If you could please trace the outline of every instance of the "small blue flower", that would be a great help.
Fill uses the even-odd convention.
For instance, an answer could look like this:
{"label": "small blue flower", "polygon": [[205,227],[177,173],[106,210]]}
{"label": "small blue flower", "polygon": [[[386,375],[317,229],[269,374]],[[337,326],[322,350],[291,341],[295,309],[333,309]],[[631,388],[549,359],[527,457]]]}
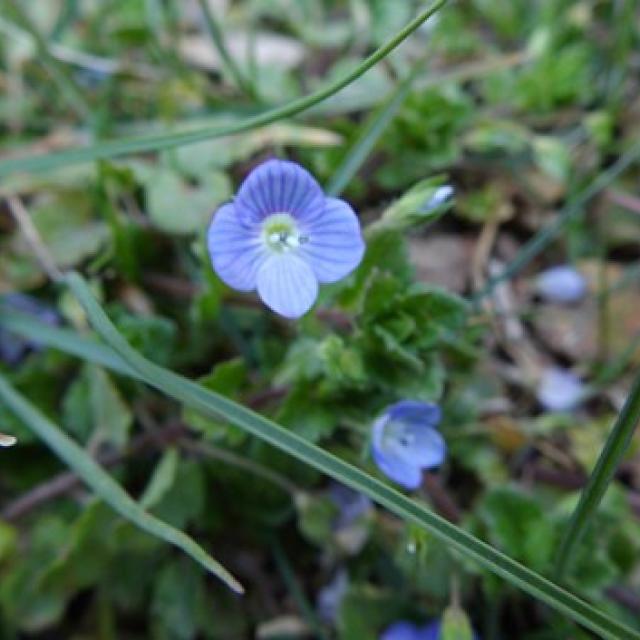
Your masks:
{"label": "small blue flower", "polygon": [[387,627],[380,637],[380,640],[439,640],[441,623],[438,619],[421,627],[410,622],[404,621],[398,621]]}
{"label": "small blue flower", "polygon": [[233,202],[225,204],[218,209],[208,230],[208,247],[214,269],[222,280],[231,287],[243,291],[257,291],[263,302],[275,312],[289,318],[298,318],[310,309],[317,296],[319,283],[333,283],[343,278],[360,264],[365,247],[357,217],[349,205],[343,200],[326,196],[314,178],[304,169],[292,161],[269,160],[253,170],[241,185]]}
{"label": "small blue flower", "polygon": [[584,297],[587,291],[587,282],[583,275],[574,268],[568,265],[560,265],[546,270],[537,276],[536,283],[536,290],[542,297],[551,302],[564,303],[572,303],[577,302]]}
{"label": "small blue flower", "polygon": [[318,593],[317,606],[317,610],[320,617],[323,621],[333,623],[336,621],[343,600],[348,591],[349,583],[349,578],[345,568],[340,568],[336,573],[331,582],[325,585]]}
{"label": "small blue flower", "polygon": [[423,470],[441,465],[445,457],[446,447],[443,437],[436,428],[441,419],[441,410],[436,404],[405,400],[389,406],[381,417],[374,422],[372,432],[372,452],[374,461],[383,473],[402,486],[409,489],[416,489],[421,483]]}
{"label": "small blue flower", "polygon": [[[0,297],[0,307],[4,306],[9,309],[33,316],[44,323],[51,326],[60,325],[61,319],[55,309],[41,302],[37,298],[19,293],[12,293]],[[16,365],[31,351],[37,350],[40,346],[37,342],[21,338],[3,328],[0,328],[0,361],[4,362],[9,365]]]}
{"label": "small blue flower", "polygon": [[[437,619],[421,627],[406,621],[399,621],[392,624],[382,633],[379,640],[441,640],[441,630],[442,624],[440,619]],[[480,640],[478,635],[474,631],[473,636],[474,640]]]}
{"label": "small blue flower", "polygon": [[577,408],[584,398],[586,394],[586,387],[579,377],[569,371],[554,367],[549,367],[543,371],[537,390],[537,397],[539,402],[547,411],[560,412],[566,412]]}

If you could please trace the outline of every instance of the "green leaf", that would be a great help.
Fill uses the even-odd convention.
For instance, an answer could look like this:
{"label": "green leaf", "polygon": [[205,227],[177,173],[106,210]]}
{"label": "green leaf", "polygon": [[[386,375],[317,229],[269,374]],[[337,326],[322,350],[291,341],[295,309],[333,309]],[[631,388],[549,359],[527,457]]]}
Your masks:
{"label": "green leaf", "polygon": [[93,325],[107,343],[148,383],[168,395],[211,415],[221,415],[253,435],[369,497],[407,522],[417,523],[453,549],[533,596],[606,638],[618,640],[640,639],[639,633],[618,622],[566,590],[432,512],[418,503],[352,465],[301,438],[295,433],[224,397],[205,389],[201,386],[152,363],[133,350],[117,331],[93,296],[89,287],[77,273],[67,275],[66,281],[85,309]]}
{"label": "green leaf", "polygon": [[555,538],[554,527],[542,507],[533,497],[514,487],[499,487],[490,491],[483,500],[480,506],[481,517],[487,525],[489,539],[511,556],[520,560],[535,569],[543,571],[547,569],[552,555]]}
{"label": "green leaf", "polygon": [[199,628],[199,610],[204,597],[204,586],[201,574],[197,573],[191,566],[179,561],[174,561],[163,568],[156,580],[151,608],[154,621],[154,626],[158,631],[158,637],[162,640],[191,640],[195,638]]}
{"label": "green leaf", "polygon": [[183,532],[168,525],[145,511],[82,449],[62,432],[59,427],[50,421],[24,398],[14,390],[4,377],[0,375],[0,399],[32,430],[109,505],[123,517],[129,520],[139,528],[178,547],[236,591],[243,592],[242,587],[230,573],[200,547],[196,542]]}
{"label": "green leaf", "polygon": [[174,171],[167,168],[159,168],[154,170],[145,182],[149,217],[158,228],[166,232],[176,234],[189,234],[202,231],[211,219],[212,213],[218,205],[231,197],[231,184],[226,175],[220,172],[211,172],[204,181],[197,185],[190,184]]}
{"label": "green leaf", "polygon": [[169,448],[163,455],[160,461],[156,467],[148,484],[139,500],[140,506],[145,509],[149,509],[153,507],[163,498],[173,485],[175,481],[178,469],[179,457],[178,451],[174,448]]}

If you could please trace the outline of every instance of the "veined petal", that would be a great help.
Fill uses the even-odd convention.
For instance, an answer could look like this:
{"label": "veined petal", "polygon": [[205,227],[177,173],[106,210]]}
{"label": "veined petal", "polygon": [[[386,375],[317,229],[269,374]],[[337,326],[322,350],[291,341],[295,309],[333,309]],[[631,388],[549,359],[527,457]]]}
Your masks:
{"label": "veined petal", "polygon": [[261,266],[257,276],[257,290],[264,303],[274,311],[288,318],[298,318],[308,311],[315,301],[318,291],[318,282],[311,268],[304,260],[294,253],[285,253],[281,254],[271,254]]}
{"label": "veined petal", "polygon": [[250,291],[256,289],[257,275],[260,268],[268,256],[267,252],[260,238],[260,231],[258,226],[241,222],[237,217],[234,204],[228,203],[220,207],[216,213],[209,227],[207,240],[208,248],[214,269],[218,275],[225,283],[233,288],[243,291]]}
{"label": "veined petal", "polygon": [[301,251],[308,260],[319,282],[324,283],[336,282],[347,275],[357,267],[364,254],[365,246],[358,219],[349,204],[340,199],[327,197],[325,201],[325,207],[323,213],[301,224],[302,233],[307,237],[307,241],[302,247]]}
{"label": "veined petal", "polygon": [[320,214],[324,205],[324,195],[320,186],[310,173],[295,163],[274,159],[264,163],[251,172],[241,185],[234,202],[240,218],[248,222],[258,222],[273,213],[287,213],[300,220],[312,218]]}
{"label": "veined petal", "polygon": [[434,426],[438,425],[442,417],[442,412],[439,406],[433,403],[410,400],[403,400],[388,407],[386,413],[388,413],[391,419],[405,421],[414,424],[421,424],[430,426]]}
{"label": "veined petal", "polygon": [[373,459],[382,472],[395,482],[408,489],[415,489],[420,486],[422,479],[422,472],[420,467],[406,462],[405,460],[398,458],[392,455],[388,455],[374,446],[372,450]]}

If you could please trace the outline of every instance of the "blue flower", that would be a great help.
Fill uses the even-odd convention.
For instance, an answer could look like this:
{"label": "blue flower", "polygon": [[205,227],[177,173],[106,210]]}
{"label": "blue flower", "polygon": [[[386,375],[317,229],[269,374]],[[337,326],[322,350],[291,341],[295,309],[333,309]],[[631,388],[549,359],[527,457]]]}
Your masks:
{"label": "blue flower", "polygon": [[541,405],[548,411],[563,412],[570,411],[578,407],[586,395],[586,389],[584,383],[576,375],[569,371],[554,367],[549,367],[544,370],[540,379],[537,391],[537,398]]}
{"label": "blue flower", "polygon": [[421,627],[406,621],[398,621],[387,627],[380,637],[380,640],[439,640],[441,624],[439,620],[436,620]]}
{"label": "blue flower", "polygon": [[336,573],[332,580],[319,591],[317,602],[317,608],[319,616],[323,621],[334,623],[336,620],[343,600],[348,591],[349,583],[349,578],[345,569],[341,568]]}
{"label": "blue flower", "polygon": [[[412,623],[405,621],[399,621],[392,624],[382,633],[379,640],[441,640],[441,630],[442,624],[440,619],[437,619],[423,626],[418,626]],[[479,636],[474,631],[473,636],[474,640],[479,640]]]}
{"label": "blue flower", "polygon": [[551,302],[566,303],[572,303],[577,302],[585,296],[587,289],[587,282],[583,275],[574,268],[568,265],[560,265],[546,270],[539,275],[536,280],[536,290],[542,297]]}
{"label": "blue flower", "polygon": [[341,550],[349,555],[354,555],[360,552],[369,537],[369,523],[374,509],[372,501],[366,496],[334,481],[329,487],[328,496],[338,509],[338,513],[332,525],[332,530],[336,542]]}
{"label": "blue flower", "polygon": [[436,404],[405,400],[387,407],[383,415],[374,422],[372,432],[372,452],[374,461],[383,473],[402,486],[409,489],[416,489],[421,483],[423,470],[441,465],[445,457],[446,447],[443,437],[436,428],[441,419],[441,410]]}
{"label": "blue flower", "polygon": [[225,204],[218,209],[208,230],[208,247],[214,269],[222,280],[232,288],[242,291],[257,291],[263,302],[275,312],[289,318],[298,318],[310,309],[317,296],[319,283],[333,283],[343,278],[360,264],[365,249],[358,219],[349,205],[343,200],[326,196],[314,178],[304,169],[292,161],[269,160],[253,170],[241,185],[233,202]]}
{"label": "blue flower", "polygon": [[[5,306],[9,309],[33,316],[48,325],[55,326],[60,324],[60,317],[55,309],[41,302],[34,297],[19,293],[13,293],[0,297],[0,306]],[[0,327],[0,361],[4,362],[9,365],[17,365],[30,351],[37,350],[40,346],[37,342],[21,338]]]}

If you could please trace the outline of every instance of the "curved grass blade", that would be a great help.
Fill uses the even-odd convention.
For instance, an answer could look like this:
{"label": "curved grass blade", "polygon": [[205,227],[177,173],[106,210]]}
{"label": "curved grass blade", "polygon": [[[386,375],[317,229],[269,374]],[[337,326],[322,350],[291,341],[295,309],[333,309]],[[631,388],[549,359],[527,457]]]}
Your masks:
{"label": "curved grass blade", "polygon": [[370,498],[404,520],[419,525],[454,550],[503,578],[510,583],[607,639],[618,640],[640,640],[640,634],[608,616],[573,594],[516,561],[365,472],[307,441],[299,435],[256,413],[183,377],[154,364],[132,348],[116,329],[94,297],[89,287],[80,275],[71,272],[66,278],[67,283],[84,308],[94,328],[122,359],[150,385],[181,402],[209,415],[222,417],[246,431]]}
{"label": "curved grass blade", "polygon": [[351,72],[311,94],[292,101],[289,103],[238,123],[227,126],[208,127],[194,131],[103,142],[90,146],[56,153],[36,155],[0,162],[0,177],[19,171],[30,172],[50,170],[64,166],[100,159],[104,159],[131,153],[154,151],[242,132],[266,125],[301,112],[333,95],[354,81],[385,57],[445,4],[448,0],[435,0],[429,8],[420,13],[391,39],[369,56]]}
{"label": "curved grass blade", "polygon": [[630,443],[635,429],[640,421],[640,375],[639,373],[621,411],[618,416],[594,469],[587,483],[582,492],[579,503],[576,508],[559,546],[556,561],[556,578],[561,581],[570,567],[576,549],[580,540],[597,509]]}
{"label": "curved grass blade", "polygon": [[120,485],[116,482],[80,447],[53,423],[16,391],[1,374],[0,377],[0,400],[29,428],[35,433],[102,499],[118,513],[137,527],[179,548],[232,589],[238,593],[243,593],[243,587],[229,572],[188,535],[160,520],[146,511],[128,495]]}

